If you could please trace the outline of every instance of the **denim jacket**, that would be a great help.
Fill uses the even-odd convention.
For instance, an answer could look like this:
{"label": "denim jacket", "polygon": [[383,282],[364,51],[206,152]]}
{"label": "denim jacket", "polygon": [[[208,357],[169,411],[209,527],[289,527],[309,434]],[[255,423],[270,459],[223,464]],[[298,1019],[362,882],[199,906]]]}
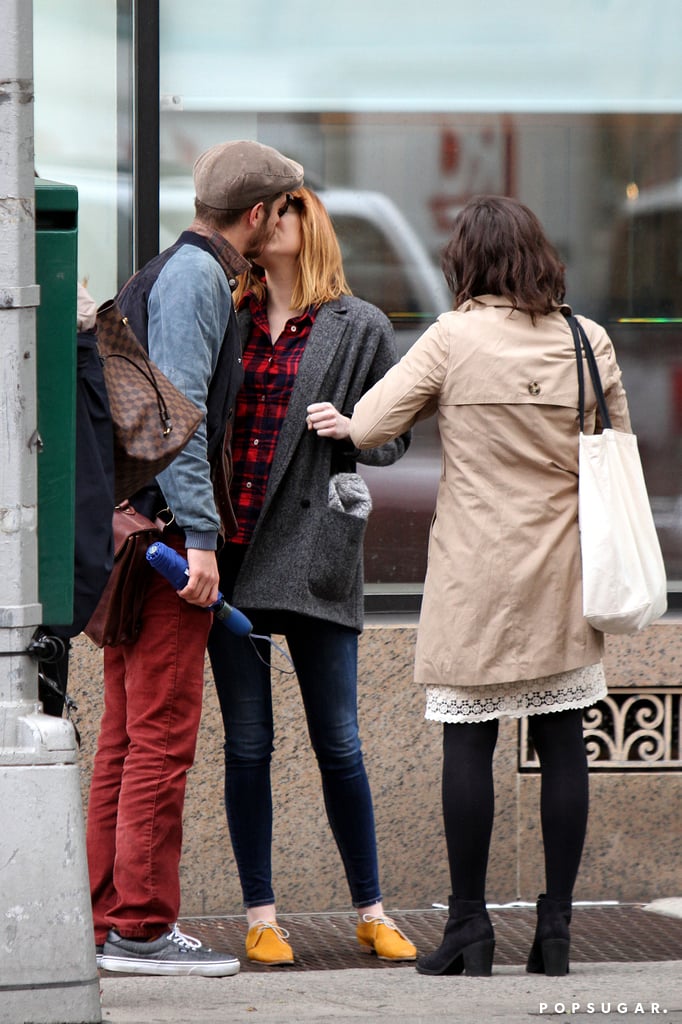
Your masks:
{"label": "denim jacket", "polygon": [[[193,438],[171,464],[156,478],[165,502],[173,514],[176,525],[184,531],[187,547],[211,550],[217,547],[224,519],[216,505],[214,485],[215,466],[223,457],[225,431],[233,414],[235,397],[242,380],[241,349],[232,300],[233,281],[204,237],[185,231],[177,243],[152,260],[127,283],[119,297],[120,308],[128,317],[140,341],[147,347],[150,357],[167,377],[204,412],[204,419]],[[243,260],[235,251],[235,267]]]}

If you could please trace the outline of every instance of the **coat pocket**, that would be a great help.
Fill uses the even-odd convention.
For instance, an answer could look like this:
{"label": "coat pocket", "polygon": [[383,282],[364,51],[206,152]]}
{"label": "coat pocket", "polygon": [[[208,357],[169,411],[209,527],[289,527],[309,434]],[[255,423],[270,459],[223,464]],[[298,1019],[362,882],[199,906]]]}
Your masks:
{"label": "coat pocket", "polygon": [[367,520],[331,507],[317,510],[317,524],[311,534],[314,539],[313,552],[309,568],[308,583],[311,593],[324,600],[335,601],[347,599],[352,592],[362,555],[362,546]]}

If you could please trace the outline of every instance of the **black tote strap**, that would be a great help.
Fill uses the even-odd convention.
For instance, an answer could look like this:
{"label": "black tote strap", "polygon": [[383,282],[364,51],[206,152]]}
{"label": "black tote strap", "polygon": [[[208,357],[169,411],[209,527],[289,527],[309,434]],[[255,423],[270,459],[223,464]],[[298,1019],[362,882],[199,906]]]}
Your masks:
{"label": "black tote strap", "polygon": [[577,365],[579,400],[580,430],[584,432],[585,395],[582,351],[584,350],[586,359],[596,398],[603,429],[611,429],[611,424],[597,363],[592,347],[582,326],[575,316],[569,314],[566,318],[573,336]]}
{"label": "black tote strap", "polygon": [[584,388],[584,374],[581,341],[576,318],[567,314],[566,318],[572,333],[576,357],[578,381],[580,431],[584,433],[584,407],[585,403]]}

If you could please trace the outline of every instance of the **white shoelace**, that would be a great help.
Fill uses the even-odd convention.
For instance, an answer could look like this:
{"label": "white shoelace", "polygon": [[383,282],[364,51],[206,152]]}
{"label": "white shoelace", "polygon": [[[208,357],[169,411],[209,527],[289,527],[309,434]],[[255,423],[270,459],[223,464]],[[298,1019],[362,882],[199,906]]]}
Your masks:
{"label": "white shoelace", "polygon": [[273,930],[278,937],[282,939],[288,939],[290,934],[286,929],[282,928],[275,922],[263,921],[256,921],[250,926],[253,927],[258,926],[259,934],[263,932],[264,930],[269,929]]}
{"label": "white shoelace", "polygon": [[406,936],[393,920],[388,917],[376,917],[370,914],[363,914],[362,919],[365,923],[372,924],[370,923],[383,924],[388,928],[395,931],[403,938],[407,941],[409,941]]}
{"label": "white shoelace", "polygon": [[170,941],[174,942],[181,949],[187,951],[195,950],[202,947],[201,941],[194,937],[185,934],[181,932],[176,923],[174,924],[168,937]]}

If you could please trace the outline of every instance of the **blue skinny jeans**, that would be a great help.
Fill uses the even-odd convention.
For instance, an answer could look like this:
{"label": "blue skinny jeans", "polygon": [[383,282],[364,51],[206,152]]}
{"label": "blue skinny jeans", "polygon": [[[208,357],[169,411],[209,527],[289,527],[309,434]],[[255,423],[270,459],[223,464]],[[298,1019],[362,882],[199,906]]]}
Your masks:
{"label": "blue skinny jeans", "polygon": [[[357,633],[343,626],[293,613],[242,610],[250,617],[256,634],[269,635],[273,632],[285,635],[300,687],[310,740],[318,762],[328,822],[340,853],[354,907],[369,906],[381,900],[372,798],[362,756],[357,714]],[[208,648],[222,714],[225,733],[225,800],[228,825],[246,909],[276,902],[272,885],[271,855],[273,814],[270,773],[274,741],[269,642],[233,635],[221,622],[215,621],[209,639]],[[222,591],[229,602],[240,559],[238,553],[223,560]]]}

